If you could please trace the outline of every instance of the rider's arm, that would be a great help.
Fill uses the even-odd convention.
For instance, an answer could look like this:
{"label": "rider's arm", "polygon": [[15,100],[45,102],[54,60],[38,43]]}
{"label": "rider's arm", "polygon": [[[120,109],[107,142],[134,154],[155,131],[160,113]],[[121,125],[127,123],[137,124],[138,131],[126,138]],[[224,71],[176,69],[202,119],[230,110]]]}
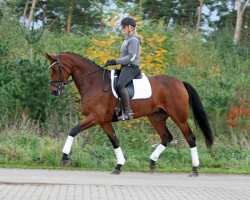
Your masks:
{"label": "rider's arm", "polygon": [[118,59],[116,59],[116,64],[127,65],[127,64],[131,64],[135,59],[138,53],[138,49],[140,44],[138,39],[136,38],[131,38],[131,39],[128,45],[128,55],[125,56]]}

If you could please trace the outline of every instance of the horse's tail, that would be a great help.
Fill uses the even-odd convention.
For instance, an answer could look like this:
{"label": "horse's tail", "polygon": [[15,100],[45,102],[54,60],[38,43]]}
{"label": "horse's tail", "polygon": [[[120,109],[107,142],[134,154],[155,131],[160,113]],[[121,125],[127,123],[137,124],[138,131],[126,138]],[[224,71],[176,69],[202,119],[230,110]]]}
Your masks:
{"label": "horse's tail", "polygon": [[196,122],[197,122],[199,126],[202,131],[206,141],[206,145],[207,147],[211,147],[213,144],[213,140],[214,140],[211,128],[209,124],[208,118],[199,96],[197,92],[189,83],[185,82],[183,82],[184,85],[188,92],[189,96],[189,104],[192,108],[193,113],[195,121]]}

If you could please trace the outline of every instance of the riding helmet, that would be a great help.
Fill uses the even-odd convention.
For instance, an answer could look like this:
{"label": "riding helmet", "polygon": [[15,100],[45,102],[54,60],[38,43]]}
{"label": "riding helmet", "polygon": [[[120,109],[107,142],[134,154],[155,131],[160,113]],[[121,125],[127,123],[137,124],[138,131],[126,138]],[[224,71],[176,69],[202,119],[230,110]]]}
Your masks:
{"label": "riding helmet", "polygon": [[129,26],[129,25],[133,27],[136,27],[136,23],[134,19],[129,17],[125,17],[127,18],[122,19],[121,24],[121,26]]}

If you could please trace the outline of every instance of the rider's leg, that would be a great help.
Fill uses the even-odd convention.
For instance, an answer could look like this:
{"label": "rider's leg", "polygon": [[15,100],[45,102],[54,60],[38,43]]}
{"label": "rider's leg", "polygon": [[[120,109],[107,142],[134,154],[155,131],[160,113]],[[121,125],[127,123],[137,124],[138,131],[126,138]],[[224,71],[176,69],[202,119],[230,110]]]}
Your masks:
{"label": "rider's leg", "polygon": [[136,70],[130,67],[122,67],[118,82],[116,88],[119,93],[119,95],[123,104],[124,110],[124,115],[122,116],[118,116],[117,120],[128,120],[133,119],[133,115],[130,103],[130,99],[127,91],[125,88],[125,87],[138,73]]}
{"label": "rider's leg", "polygon": [[129,95],[126,89],[124,88],[126,87],[122,88],[119,90],[119,94],[123,104],[124,110],[124,116],[118,116],[118,118],[116,119],[121,120],[128,120],[133,119],[133,115],[130,103],[130,100]]}

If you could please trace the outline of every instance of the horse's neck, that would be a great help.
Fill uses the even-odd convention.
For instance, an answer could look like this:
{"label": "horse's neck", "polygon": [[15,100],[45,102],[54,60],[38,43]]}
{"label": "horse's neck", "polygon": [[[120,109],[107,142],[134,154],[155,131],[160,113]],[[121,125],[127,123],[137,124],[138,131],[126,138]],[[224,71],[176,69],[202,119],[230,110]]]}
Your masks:
{"label": "horse's neck", "polygon": [[101,75],[102,70],[93,63],[80,61],[82,62],[80,62],[74,66],[74,68],[72,76],[80,94],[81,94],[81,96],[91,89],[99,86],[100,84],[100,80],[102,80]]}
{"label": "horse's neck", "polygon": [[93,63],[85,61],[80,60],[79,62],[78,62],[74,65],[73,76],[78,76],[80,75],[78,74],[83,75],[90,73],[99,69],[101,69]]}

